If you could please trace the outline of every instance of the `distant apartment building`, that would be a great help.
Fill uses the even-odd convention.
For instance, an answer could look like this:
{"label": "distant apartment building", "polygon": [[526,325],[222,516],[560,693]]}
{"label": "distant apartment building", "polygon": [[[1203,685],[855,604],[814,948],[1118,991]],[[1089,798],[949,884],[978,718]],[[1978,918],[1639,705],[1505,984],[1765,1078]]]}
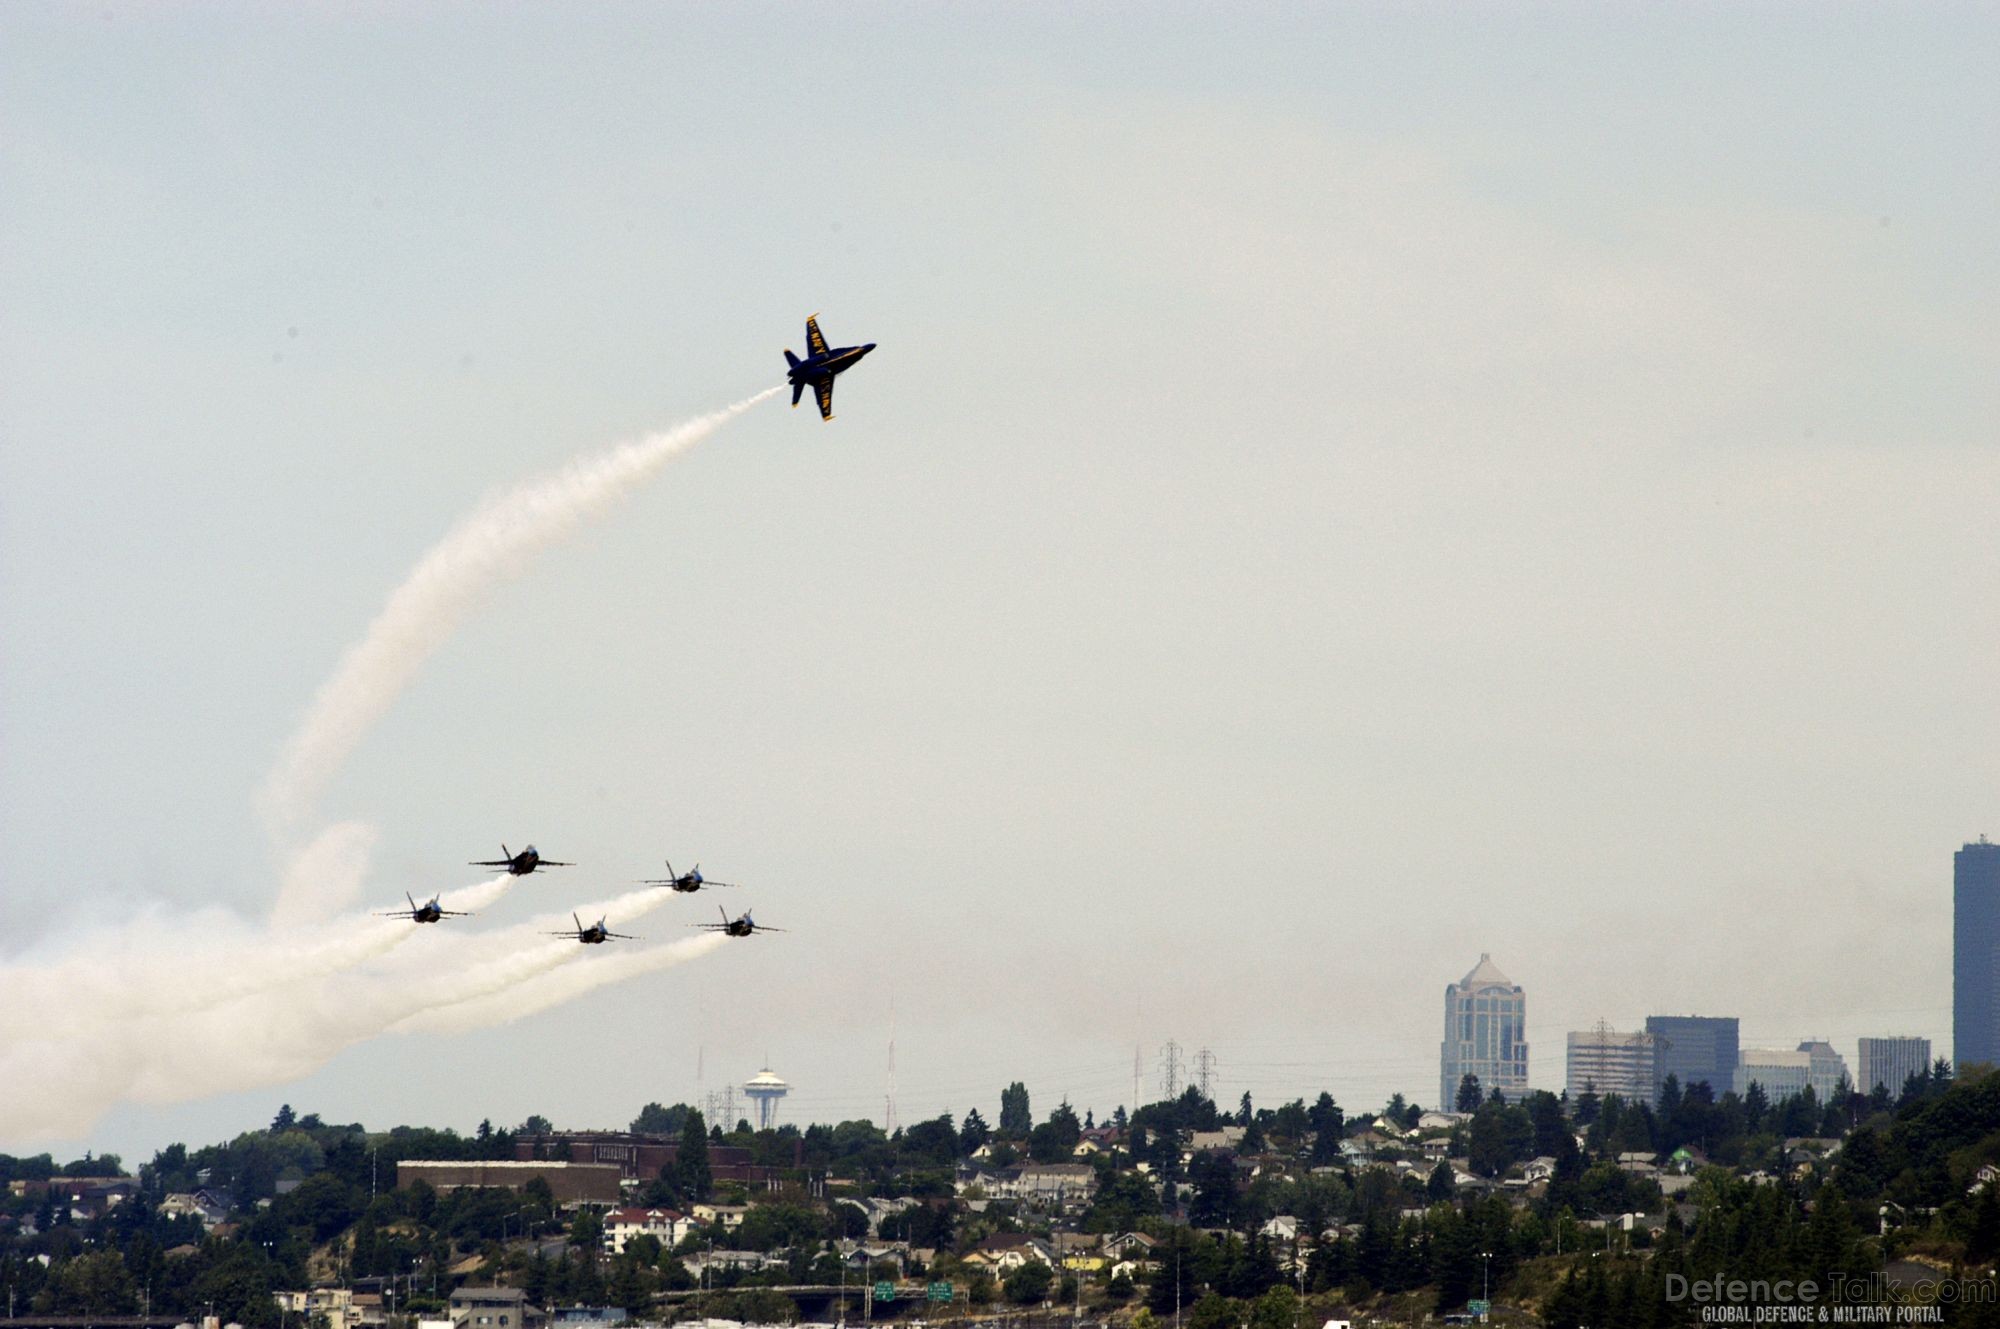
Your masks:
{"label": "distant apartment building", "polygon": [[[566,1131],[540,1135],[522,1135],[514,1138],[515,1161],[559,1160],[578,1165],[616,1166],[625,1181],[650,1181],[677,1163],[679,1136],[653,1133],[598,1131]],[[710,1173],[716,1182],[742,1182],[775,1189],[784,1175],[784,1168],[754,1162],[752,1150],[740,1146],[711,1145],[708,1150]],[[804,1163],[803,1139],[792,1139],[786,1168],[800,1168]]]}
{"label": "distant apartment building", "polygon": [[1884,1087],[1892,1097],[1900,1094],[1910,1076],[1926,1073],[1931,1063],[1931,1044],[1927,1038],[1898,1036],[1894,1037],[1864,1037],[1859,1040],[1859,1074],[1855,1088],[1870,1094],[1878,1086]]}
{"label": "distant apartment building", "polygon": [[1600,1095],[1615,1094],[1629,1102],[1653,1102],[1655,1078],[1655,1040],[1649,1033],[1612,1031],[1604,1023],[1589,1031],[1570,1031],[1567,1036],[1566,1091],[1572,1103],[1588,1089]]}
{"label": "distant apartment building", "polygon": [[1752,1084],[1757,1084],[1768,1102],[1774,1104],[1803,1092],[1811,1082],[1812,1057],[1809,1051],[1796,1050],[1744,1048],[1739,1053],[1733,1087],[1739,1095],[1747,1095]]}
{"label": "distant apartment building", "polygon": [[440,1193],[456,1189],[523,1189],[531,1180],[545,1181],[559,1205],[618,1204],[622,1194],[620,1169],[614,1164],[585,1164],[556,1161],[527,1162],[490,1160],[456,1161],[404,1159],[397,1163],[397,1186],[404,1189],[420,1178]]}
{"label": "distant apartment building", "polygon": [[1737,1017],[1677,1016],[1648,1016],[1645,1027],[1655,1043],[1654,1102],[1669,1075],[1675,1077],[1683,1091],[1698,1083],[1707,1083],[1717,1099],[1734,1087],[1739,1057],[1739,1029]]}
{"label": "distant apartment building", "polygon": [[1462,1077],[1474,1074],[1484,1092],[1502,1091],[1511,1102],[1526,1095],[1528,1084],[1528,1046],[1525,1036],[1525,995],[1523,989],[1506,978],[1485,953],[1460,982],[1446,988],[1444,1034],[1441,1049],[1440,1108],[1452,1109]]}
{"label": "distant apartment building", "polygon": [[1983,837],[1962,847],[1954,857],[1953,924],[1953,1061],[1958,1067],[1979,1063],[2000,1066],[2000,848]]}
{"label": "distant apartment building", "polygon": [[1852,1079],[1844,1059],[1830,1044],[1822,1040],[1808,1040],[1798,1044],[1798,1050],[1808,1054],[1808,1082],[1820,1104],[1828,1103],[1843,1085],[1852,1088]]}

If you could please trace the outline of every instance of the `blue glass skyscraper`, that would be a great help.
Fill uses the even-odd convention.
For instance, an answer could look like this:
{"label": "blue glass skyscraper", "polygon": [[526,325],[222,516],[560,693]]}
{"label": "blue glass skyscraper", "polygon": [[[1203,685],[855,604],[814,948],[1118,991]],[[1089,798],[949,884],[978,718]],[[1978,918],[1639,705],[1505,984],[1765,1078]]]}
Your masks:
{"label": "blue glass skyscraper", "polygon": [[1989,843],[1983,835],[1977,842],[1965,844],[1955,855],[1953,904],[1953,1057],[1956,1067],[1979,1063],[2000,1066],[2000,845]]}

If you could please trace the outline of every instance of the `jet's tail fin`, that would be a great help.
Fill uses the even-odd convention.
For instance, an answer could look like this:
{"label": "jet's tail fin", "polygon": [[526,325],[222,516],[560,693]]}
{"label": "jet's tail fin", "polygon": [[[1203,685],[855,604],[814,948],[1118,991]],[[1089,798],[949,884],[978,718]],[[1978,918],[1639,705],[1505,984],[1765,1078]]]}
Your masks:
{"label": "jet's tail fin", "polygon": [[800,401],[805,385],[803,382],[795,382],[792,386],[792,399],[791,403],[792,407],[796,408]]}
{"label": "jet's tail fin", "polygon": [[789,367],[795,368],[801,363],[799,359],[788,347],[784,352]]}

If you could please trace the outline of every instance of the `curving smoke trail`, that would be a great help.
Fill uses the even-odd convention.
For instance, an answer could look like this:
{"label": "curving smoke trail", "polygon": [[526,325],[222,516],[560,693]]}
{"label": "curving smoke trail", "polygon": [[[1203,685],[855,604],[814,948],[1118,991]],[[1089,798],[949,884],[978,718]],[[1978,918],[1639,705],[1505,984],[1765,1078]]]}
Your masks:
{"label": "curving smoke trail", "polygon": [[[362,891],[376,832],[362,822],[327,826],[291,855],[271,918],[261,929],[221,909],[174,917],[155,911],[115,929],[59,938],[54,955],[0,965],[0,1140],[74,1139],[119,1101],[173,1102],[283,1082],[314,1070],[346,1047],[392,1030],[478,1027],[542,1010],[602,985],[707,953],[719,939],[701,938],[624,954],[598,955],[571,976],[571,961],[597,949],[542,934],[570,928],[566,913],[486,934],[363,915],[335,919]],[[327,781],[400,691],[487,590],[734,417],[779,392],[775,387],[720,411],[571,464],[486,501],[423,557],[320,691],[266,783],[259,801],[274,837],[289,842]],[[664,903],[670,893],[647,888],[587,908],[618,927]],[[503,876],[444,896],[446,908],[477,911],[504,895],[513,878]],[[449,1021],[423,1023],[435,1011],[453,1011]]]}
{"label": "curving smoke trail", "polygon": [[684,963],[717,950],[729,940],[716,932],[659,946],[619,952],[546,974],[499,993],[413,1014],[393,1026],[396,1033],[458,1033],[510,1023],[565,1003],[598,988]]}
{"label": "curving smoke trail", "polygon": [[[259,800],[269,829],[280,843],[288,841],[331,776],[425,661],[444,642],[482,595],[496,584],[519,574],[532,558],[737,416],[781,391],[776,386],[719,411],[571,463],[494,496],[458,524],[422,558],[314,698],[301,725],[268,777]],[[309,918],[323,910],[308,883],[294,890],[289,882],[277,908],[279,914]]]}

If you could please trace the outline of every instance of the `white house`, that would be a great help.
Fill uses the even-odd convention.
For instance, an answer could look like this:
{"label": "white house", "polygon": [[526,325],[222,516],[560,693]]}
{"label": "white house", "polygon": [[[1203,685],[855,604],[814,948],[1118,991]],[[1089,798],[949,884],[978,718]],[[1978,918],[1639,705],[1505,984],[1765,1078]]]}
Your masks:
{"label": "white house", "polygon": [[677,1244],[693,1226],[685,1215],[672,1209],[628,1207],[609,1211],[603,1218],[603,1245],[606,1252],[615,1255],[623,1254],[629,1241],[641,1235],[653,1236],[665,1247],[670,1248]]}

